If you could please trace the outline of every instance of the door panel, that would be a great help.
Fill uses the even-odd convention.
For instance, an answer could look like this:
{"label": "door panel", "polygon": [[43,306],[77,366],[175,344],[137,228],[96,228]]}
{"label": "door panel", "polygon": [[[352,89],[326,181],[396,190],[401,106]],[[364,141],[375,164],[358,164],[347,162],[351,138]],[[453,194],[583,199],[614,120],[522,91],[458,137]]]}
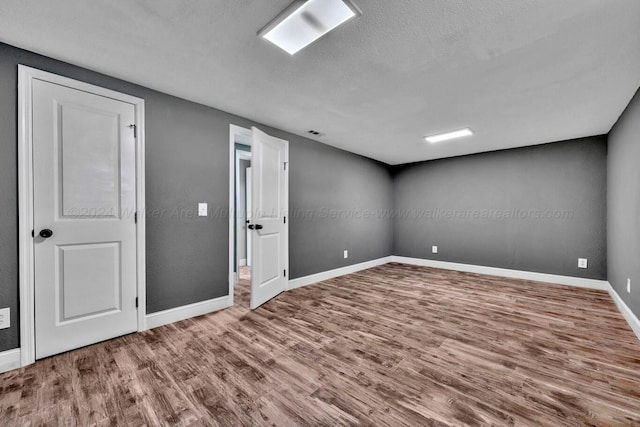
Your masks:
{"label": "door panel", "polygon": [[277,219],[281,211],[280,194],[281,187],[280,182],[283,177],[282,168],[284,163],[282,147],[278,144],[265,143],[262,144],[260,156],[261,167],[255,170],[259,173],[257,176],[259,180],[259,215],[260,219]]}
{"label": "door panel", "polygon": [[[136,286],[135,161],[135,137],[128,125],[135,124],[135,108],[132,104],[40,80],[33,80],[33,127],[35,304],[36,359],[133,332],[137,330]],[[48,238],[39,237],[38,232],[49,228],[54,234]]]}
{"label": "door panel", "polygon": [[[58,186],[61,211],[61,217],[79,218],[114,217],[119,213],[120,187],[119,183],[120,167],[119,163],[120,141],[118,129],[119,116],[112,112],[95,110],[91,111],[78,105],[61,105],[55,110],[58,133],[57,140],[59,144],[59,176],[60,182]],[[86,212],[77,212],[81,208]]]}
{"label": "door panel", "polygon": [[261,267],[260,269],[259,286],[262,287],[270,285],[272,281],[279,279],[281,274],[280,269],[281,262],[279,258],[280,250],[280,233],[274,233],[270,234],[263,234],[258,240],[259,247],[258,250],[261,256],[260,263]]}
{"label": "door panel", "polygon": [[[56,290],[58,294],[56,300],[61,305],[57,308],[58,316],[58,324],[69,321],[107,313],[121,309],[121,296],[122,284],[120,270],[121,263],[119,242],[112,243],[57,246],[58,258],[56,280]],[[91,269],[92,280],[88,280],[85,271],[89,264]]]}
{"label": "door panel", "polygon": [[286,213],[286,167],[288,148],[287,142],[270,136],[254,127],[253,131],[252,154],[252,218],[251,223],[262,228],[248,231],[252,234],[252,282],[251,305],[252,310],[285,290],[287,286],[286,272],[288,256],[288,248],[285,241],[287,237],[287,225],[284,220]]}

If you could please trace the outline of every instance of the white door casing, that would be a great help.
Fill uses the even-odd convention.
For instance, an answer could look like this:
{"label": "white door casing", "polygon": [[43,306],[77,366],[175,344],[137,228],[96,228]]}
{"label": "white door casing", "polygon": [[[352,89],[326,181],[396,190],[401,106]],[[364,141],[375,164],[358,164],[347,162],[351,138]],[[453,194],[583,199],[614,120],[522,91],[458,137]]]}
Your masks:
{"label": "white door casing", "polygon": [[251,204],[252,212],[252,239],[251,308],[254,309],[287,289],[288,273],[288,225],[285,220],[288,209],[288,142],[268,135],[252,126],[253,137],[252,146],[252,200]]}
{"label": "white door casing", "polygon": [[[25,67],[20,67],[21,101],[24,128],[20,130],[21,151],[21,193],[31,192],[32,204],[28,204],[21,195],[21,229],[29,222],[34,234],[30,241],[21,233],[21,254],[31,255],[21,263],[21,296],[26,295],[26,301],[21,300],[21,306],[32,319],[27,318],[21,327],[22,347],[28,350],[22,361],[24,365],[40,358],[143,329],[144,308],[136,308],[138,294],[144,290],[144,265],[143,220],[136,224],[137,211],[144,207],[143,187],[139,181],[143,169],[143,119],[143,100]],[[40,237],[42,230],[52,230],[51,237]],[[23,165],[31,157],[32,169]]]}

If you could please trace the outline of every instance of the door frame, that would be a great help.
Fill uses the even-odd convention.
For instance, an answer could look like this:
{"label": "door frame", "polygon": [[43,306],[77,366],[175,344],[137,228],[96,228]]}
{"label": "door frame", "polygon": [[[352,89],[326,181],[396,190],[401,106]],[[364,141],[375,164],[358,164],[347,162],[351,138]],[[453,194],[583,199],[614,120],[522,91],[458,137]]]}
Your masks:
{"label": "door frame", "polygon": [[[236,215],[234,207],[235,193],[234,189],[235,179],[235,149],[236,137],[240,138],[240,143],[251,146],[253,134],[251,130],[234,124],[230,124],[229,129],[229,264],[229,273],[228,278],[229,296],[232,306],[234,303],[234,285],[236,281],[236,272],[234,272],[235,236],[234,238],[234,219]],[[289,260],[289,227],[290,223],[289,212],[289,169],[290,165],[289,154],[289,141],[283,140],[286,144],[287,173],[285,173],[285,183],[284,208],[288,220],[285,225],[284,238],[286,253],[285,267],[287,271],[287,284],[285,291],[289,289],[288,283],[290,275]]]}
{"label": "door frame", "polygon": [[34,224],[33,199],[34,195],[32,115],[32,84],[34,80],[40,80],[132,104],[135,109],[135,121],[137,133],[136,142],[136,212],[138,216],[136,227],[136,271],[138,306],[137,310],[138,332],[146,329],[146,288],[145,205],[145,105],[142,99],[23,65],[18,65],[18,205],[19,277],[20,340],[21,362],[22,367],[35,362],[35,285],[34,240],[32,236]]}

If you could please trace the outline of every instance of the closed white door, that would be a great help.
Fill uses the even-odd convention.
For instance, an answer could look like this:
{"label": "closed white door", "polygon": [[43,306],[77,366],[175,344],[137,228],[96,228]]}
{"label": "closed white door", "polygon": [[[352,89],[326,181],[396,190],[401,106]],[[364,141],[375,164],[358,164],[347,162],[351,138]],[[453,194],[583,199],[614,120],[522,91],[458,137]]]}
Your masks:
{"label": "closed white door", "polygon": [[36,358],[41,358],[136,331],[137,327],[136,288],[136,226],[134,214],[136,209],[135,144],[135,108],[132,104],[40,80],[34,80],[32,90],[34,208],[35,312]]}
{"label": "closed white door", "polygon": [[252,220],[249,227],[252,234],[251,256],[252,276],[251,309],[256,308],[285,290],[287,286],[287,279],[288,251],[286,215],[288,206],[286,180],[288,157],[288,142],[268,135],[253,126],[252,155],[252,184],[251,193]]}

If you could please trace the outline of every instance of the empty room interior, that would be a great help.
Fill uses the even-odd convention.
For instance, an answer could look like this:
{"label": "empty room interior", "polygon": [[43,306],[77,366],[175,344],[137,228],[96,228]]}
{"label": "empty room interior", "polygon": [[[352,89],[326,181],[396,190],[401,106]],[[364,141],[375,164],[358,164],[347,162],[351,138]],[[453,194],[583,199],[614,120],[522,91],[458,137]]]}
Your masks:
{"label": "empty room interior", "polygon": [[0,426],[640,426],[640,3],[636,0],[270,0],[95,0],[4,0],[0,7]]}

